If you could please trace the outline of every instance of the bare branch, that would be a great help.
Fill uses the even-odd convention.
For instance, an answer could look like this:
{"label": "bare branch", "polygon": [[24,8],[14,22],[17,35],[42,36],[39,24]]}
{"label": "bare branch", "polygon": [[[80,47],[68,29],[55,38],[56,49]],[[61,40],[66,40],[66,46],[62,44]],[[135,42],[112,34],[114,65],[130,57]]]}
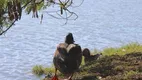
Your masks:
{"label": "bare branch", "polygon": [[4,34],[5,33],[13,26],[16,21],[15,19],[8,28],[0,33],[0,35]]}
{"label": "bare branch", "polygon": [[68,21],[67,12],[65,10],[66,20],[65,25],[66,25]]}
{"label": "bare branch", "polygon": [[65,5],[67,5],[67,3],[71,0],[69,0],[65,2]]}
{"label": "bare branch", "polygon": [[22,5],[22,9],[26,7],[26,6],[32,2],[32,0],[31,0],[28,2],[23,6]]}
{"label": "bare branch", "polygon": [[[59,13],[61,10],[60,10],[49,12],[46,11],[47,14],[52,17],[57,19],[61,19],[66,20],[65,24],[67,24],[68,20],[75,20],[79,17],[78,16],[75,12],[71,12],[68,8],[69,7],[78,7],[83,4],[84,0],[82,0],[81,4],[80,4],[77,6],[73,6],[72,3],[73,5],[73,0],[65,0],[64,2],[60,0],[57,1],[57,2],[54,0],[51,1],[51,0],[50,1],[48,0],[48,2],[58,5],[61,7],[62,7],[62,14],[63,13],[65,13],[65,15],[63,15],[60,13],[59,15]],[[34,4],[41,4],[41,3],[45,1],[43,0],[42,0],[38,2],[35,1],[35,0],[31,0],[29,1],[24,5],[21,7],[21,10],[25,9],[27,5],[28,7],[29,4],[32,5],[32,1],[34,1],[33,5]],[[17,20],[15,20],[8,26],[9,27],[4,30],[3,29],[3,24],[0,28],[1,32],[0,35],[1,35],[5,33],[12,27]],[[58,15],[56,16],[52,14],[49,13],[55,13]],[[42,22],[43,15],[42,14],[41,21]],[[73,17],[72,19],[72,16],[75,16],[75,18]]]}
{"label": "bare branch", "polygon": [[83,4],[84,0],[82,0],[82,1],[79,5],[73,6],[73,5],[70,7],[75,7],[73,8],[78,7],[79,7]]}

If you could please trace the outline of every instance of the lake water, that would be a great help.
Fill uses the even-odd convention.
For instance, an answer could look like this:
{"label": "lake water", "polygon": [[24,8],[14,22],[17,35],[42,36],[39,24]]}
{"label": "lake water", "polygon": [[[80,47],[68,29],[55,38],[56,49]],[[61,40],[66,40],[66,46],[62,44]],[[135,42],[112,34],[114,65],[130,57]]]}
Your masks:
{"label": "lake water", "polygon": [[[38,80],[40,79],[31,74],[31,70],[34,65],[37,65],[50,66],[52,63],[53,54],[56,48],[57,44],[64,41],[64,38],[68,32],[72,32],[74,36],[76,43],[80,44],[83,48],[87,47],[92,50],[96,48],[97,49],[102,50],[103,48],[110,47],[118,47],[125,44],[132,42],[137,42],[142,43],[142,0],[85,0],[83,4],[79,7],[71,9],[78,14],[79,18],[75,21],[70,21],[65,25],[64,26],[65,20],[60,20],[53,18],[46,14],[44,15],[45,17],[42,24],[40,24],[40,20],[31,18],[31,15],[26,16],[28,15],[23,14],[22,20],[18,21],[15,26],[12,27],[5,35],[1,36],[0,37],[0,79],[5,80]],[[80,0],[77,1],[78,5]]]}

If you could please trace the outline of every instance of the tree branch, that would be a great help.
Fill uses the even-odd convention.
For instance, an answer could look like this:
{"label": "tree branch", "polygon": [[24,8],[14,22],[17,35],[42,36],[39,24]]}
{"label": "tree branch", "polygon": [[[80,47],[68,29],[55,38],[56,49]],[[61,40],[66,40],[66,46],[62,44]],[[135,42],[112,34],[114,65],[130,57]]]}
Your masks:
{"label": "tree branch", "polygon": [[15,19],[8,28],[0,33],[0,35],[4,34],[6,32],[13,26],[16,21]]}
{"label": "tree branch", "polygon": [[28,4],[32,2],[32,0],[31,0],[25,4],[22,8],[22,9],[26,7]]}
{"label": "tree branch", "polygon": [[[9,26],[6,30],[2,31],[0,34],[1,35],[7,32],[14,24],[17,20],[14,20]],[[32,2],[32,0],[30,0],[30,1],[26,3],[23,7],[20,8],[23,9],[28,5],[28,4]]]}

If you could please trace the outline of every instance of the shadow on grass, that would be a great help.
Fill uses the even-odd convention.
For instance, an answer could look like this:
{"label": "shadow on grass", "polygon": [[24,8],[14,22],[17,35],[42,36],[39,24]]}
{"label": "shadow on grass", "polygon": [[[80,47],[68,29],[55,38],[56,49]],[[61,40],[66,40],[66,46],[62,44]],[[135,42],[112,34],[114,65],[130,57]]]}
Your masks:
{"label": "shadow on grass", "polygon": [[[74,80],[142,80],[142,52],[133,52],[128,54],[122,55],[114,55],[104,56],[97,60],[92,61],[88,63],[85,65],[81,66],[80,70],[76,73],[74,74],[73,79]],[[35,67],[34,71],[32,72],[35,72],[39,74],[42,74],[38,72],[41,72],[47,76],[50,71],[53,75],[54,74],[54,70],[53,66],[52,68],[42,68],[40,65],[39,67]],[[61,77],[61,75],[59,72],[59,77]],[[43,79],[46,80],[52,80],[47,78],[48,79]],[[42,71],[39,70],[44,70]]]}
{"label": "shadow on grass", "polygon": [[[84,73],[85,72],[87,74],[94,74],[94,76],[101,76],[102,78],[102,79],[106,80],[104,79],[109,80],[121,80],[117,77],[120,76],[121,76],[122,80],[137,80],[137,79],[135,78],[138,78],[138,80],[140,80],[142,80],[142,73],[141,75],[142,71],[142,52],[136,52],[132,53],[126,54],[122,56],[118,55],[105,56],[102,58],[96,61],[89,62],[89,63],[81,67],[81,69],[80,73]],[[125,73],[127,73],[131,74],[132,71],[134,74],[130,76],[134,76],[135,76],[137,77],[134,77],[133,78],[133,79],[129,76],[130,77],[126,77],[129,75]],[[136,73],[138,75],[140,76],[137,76],[136,75]],[[90,79],[85,79],[88,80]],[[110,79],[107,79],[108,78]]]}

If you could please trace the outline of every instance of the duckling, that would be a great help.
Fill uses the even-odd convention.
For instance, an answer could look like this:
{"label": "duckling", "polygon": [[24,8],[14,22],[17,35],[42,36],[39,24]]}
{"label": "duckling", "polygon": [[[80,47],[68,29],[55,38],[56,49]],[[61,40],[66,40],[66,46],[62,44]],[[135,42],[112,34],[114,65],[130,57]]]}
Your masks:
{"label": "duckling", "polygon": [[84,58],[85,63],[86,65],[86,63],[91,61],[96,60],[102,55],[102,53],[93,55],[91,55],[90,50],[87,48],[85,48],[82,53],[83,53],[83,55],[85,59]]}
{"label": "duckling", "polygon": [[58,69],[59,71],[67,76],[67,80],[71,80],[74,73],[75,72],[78,70],[81,63],[82,57],[82,52],[81,48],[79,44],[74,44],[74,41],[72,33],[70,33],[66,36],[65,43],[61,43],[58,45],[54,55],[53,61],[55,68],[55,76],[51,79],[54,80],[58,80],[57,73],[56,75],[57,71]]}

